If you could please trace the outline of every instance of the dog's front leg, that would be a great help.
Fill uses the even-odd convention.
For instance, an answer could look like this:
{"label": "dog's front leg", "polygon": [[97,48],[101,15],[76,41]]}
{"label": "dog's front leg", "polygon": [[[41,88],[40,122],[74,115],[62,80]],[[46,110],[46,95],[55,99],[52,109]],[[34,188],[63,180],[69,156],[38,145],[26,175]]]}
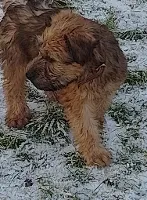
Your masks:
{"label": "dog's front leg", "polygon": [[16,65],[11,66],[4,64],[3,69],[4,81],[3,85],[5,98],[6,102],[7,111],[6,112],[6,122],[9,127],[15,127],[20,128],[26,125],[28,122],[30,118],[30,114],[29,109],[26,104],[25,95],[25,78],[26,80],[25,73],[25,67],[23,66],[14,66]]}
{"label": "dog's front leg", "polygon": [[64,107],[65,113],[74,137],[74,140],[79,152],[81,153],[85,160],[87,164],[87,165],[94,166],[94,165],[99,166],[106,166],[110,164],[111,159],[111,155],[104,147],[101,142],[101,138],[100,134],[102,123],[102,121],[99,121],[97,115],[96,111],[96,107],[93,103],[93,102],[86,100],[80,100],[80,98],[78,99],[74,99],[65,103]]}

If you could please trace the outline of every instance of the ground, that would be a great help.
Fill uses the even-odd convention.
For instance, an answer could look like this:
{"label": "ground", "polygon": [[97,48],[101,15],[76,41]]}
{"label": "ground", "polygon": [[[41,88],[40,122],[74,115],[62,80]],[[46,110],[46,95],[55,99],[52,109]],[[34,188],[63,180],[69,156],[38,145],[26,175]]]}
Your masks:
{"label": "ground", "polygon": [[[5,106],[2,88],[2,80],[0,82],[0,176],[0,200],[102,200],[147,200],[147,113],[147,71],[147,0],[71,0],[72,7],[85,16],[106,24],[115,34],[127,58],[129,71],[127,80],[117,93],[109,110],[106,115],[104,135],[106,147],[111,150],[113,157],[113,162],[109,167],[103,168],[96,168],[86,167],[75,150],[72,142],[72,138],[63,114],[62,109],[57,105],[46,101],[44,95],[31,86],[29,91],[28,102],[34,116],[32,120],[24,130],[9,129],[4,125]],[[0,77],[2,78],[2,71]]]}

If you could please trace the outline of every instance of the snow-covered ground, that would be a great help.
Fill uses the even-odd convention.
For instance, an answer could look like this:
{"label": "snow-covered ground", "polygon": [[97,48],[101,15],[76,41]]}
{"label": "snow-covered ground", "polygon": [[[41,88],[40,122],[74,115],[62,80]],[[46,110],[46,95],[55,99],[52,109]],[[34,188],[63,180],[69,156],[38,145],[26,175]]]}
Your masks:
{"label": "snow-covered ground", "polygon": [[[104,133],[106,147],[110,149],[113,155],[113,162],[109,167],[101,169],[86,167],[75,151],[69,136],[67,126],[58,105],[51,104],[47,105],[44,96],[32,88],[29,93],[28,102],[34,114],[34,117],[30,124],[23,130],[9,129],[4,125],[5,106],[2,89],[2,81],[0,81],[0,200],[102,200],[147,200],[147,102],[147,0],[71,0],[72,4],[79,12],[87,17],[104,22],[111,28],[117,36],[121,46],[128,59],[129,73],[126,83],[121,87],[116,96],[111,107],[106,116],[106,121]],[[3,77],[1,72],[0,78]]]}

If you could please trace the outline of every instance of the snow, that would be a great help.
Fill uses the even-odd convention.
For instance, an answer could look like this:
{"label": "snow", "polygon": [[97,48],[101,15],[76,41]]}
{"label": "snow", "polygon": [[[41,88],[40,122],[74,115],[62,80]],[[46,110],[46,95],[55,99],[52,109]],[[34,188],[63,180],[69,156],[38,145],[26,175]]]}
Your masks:
{"label": "snow", "polygon": [[[60,140],[53,131],[47,135],[38,135],[33,132],[31,128],[21,130],[9,129],[4,125],[5,107],[2,85],[2,71],[0,74],[0,164],[0,200],[60,200],[64,199],[96,200],[147,200],[147,116],[146,112],[147,106],[147,82],[140,85],[134,85],[124,84],[118,92],[113,102],[112,108],[106,115],[106,120],[104,134],[104,142],[107,148],[111,150],[113,157],[113,163],[108,167],[104,168],[86,167],[82,164],[77,155],[71,141],[65,141],[69,136],[68,132]],[[117,31],[125,31],[138,29],[142,30],[146,29],[147,21],[147,0],[79,0],[70,0],[81,14],[89,18],[104,21],[112,11],[115,15],[117,24]],[[146,71],[147,63],[147,37],[137,40],[125,40],[119,39],[120,45],[128,59],[129,70],[133,71],[140,70]],[[33,119],[37,118],[42,124],[42,118],[46,113],[46,107],[43,94],[35,100],[28,99],[30,108],[35,115]],[[1,141],[6,140],[7,138],[10,142],[6,146],[2,145]],[[24,141],[17,145],[11,145],[19,140]],[[50,141],[50,134],[55,142],[53,145]],[[59,128],[63,128],[60,123]],[[0,16],[2,12],[0,9]],[[123,112],[123,105],[125,110]]]}
{"label": "snow", "polygon": [[73,1],[75,0],[69,0],[76,6],[74,7],[78,7],[79,11],[83,13],[88,18],[101,20],[105,18],[109,13],[109,11],[111,11],[115,13],[117,18],[118,26],[119,29],[129,30],[131,29],[142,28],[140,29],[146,28],[147,14],[147,2],[143,3],[143,0],[142,1],[134,0],[131,1],[127,0],[101,0],[84,0],[84,4],[82,0]]}
{"label": "snow", "polygon": [[124,52],[127,58],[133,58],[135,59],[131,59],[133,60],[129,62],[129,69],[133,71],[136,70],[146,70],[147,68],[147,58],[146,54],[147,50],[147,38],[145,39],[144,37],[144,39],[134,42],[136,41],[132,41],[126,40],[127,41],[122,41],[122,49]]}

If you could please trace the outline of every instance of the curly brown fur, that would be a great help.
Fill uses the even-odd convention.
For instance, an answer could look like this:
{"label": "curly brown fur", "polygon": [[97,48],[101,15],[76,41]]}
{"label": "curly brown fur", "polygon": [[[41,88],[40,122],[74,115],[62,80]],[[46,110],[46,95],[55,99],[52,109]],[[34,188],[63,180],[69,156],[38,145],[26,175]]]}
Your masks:
{"label": "curly brown fur", "polygon": [[[79,151],[86,161],[88,165],[92,165],[105,166],[109,164],[111,159],[111,155],[104,147],[101,142],[100,132],[103,126],[104,115],[107,110],[116,91],[124,81],[126,77],[127,67],[126,60],[123,53],[119,47],[118,43],[113,35],[106,26],[92,21],[70,11],[65,10],[53,16],[52,17],[52,25],[43,31],[42,44],[39,50],[39,55],[34,58],[28,65],[27,77],[30,79],[37,88],[48,91],[50,97],[53,90],[55,98],[63,105],[65,113],[73,134],[75,143]],[[96,78],[95,74],[100,70],[100,73]],[[94,79],[88,79],[93,75]]]}
{"label": "curly brown fur", "polygon": [[[45,28],[51,25],[51,16],[60,11],[56,6],[55,2],[59,1],[54,0],[53,4],[49,4],[44,4],[44,0],[38,1],[39,3],[33,7],[32,1],[20,0],[15,1],[11,0],[4,0],[4,16],[0,24],[0,48],[1,52],[2,66],[4,78],[4,84],[3,82],[5,96],[7,107],[6,122],[9,127],[22,127],[27,124],[30,118],[30,112],[25,99],[25,87],[26,75],[25,77],[27,63],[39,54],[39,43],[37,39],[37,36],[41,35]],[[42,9],[39,10],[38,6],[42,4]]]}

